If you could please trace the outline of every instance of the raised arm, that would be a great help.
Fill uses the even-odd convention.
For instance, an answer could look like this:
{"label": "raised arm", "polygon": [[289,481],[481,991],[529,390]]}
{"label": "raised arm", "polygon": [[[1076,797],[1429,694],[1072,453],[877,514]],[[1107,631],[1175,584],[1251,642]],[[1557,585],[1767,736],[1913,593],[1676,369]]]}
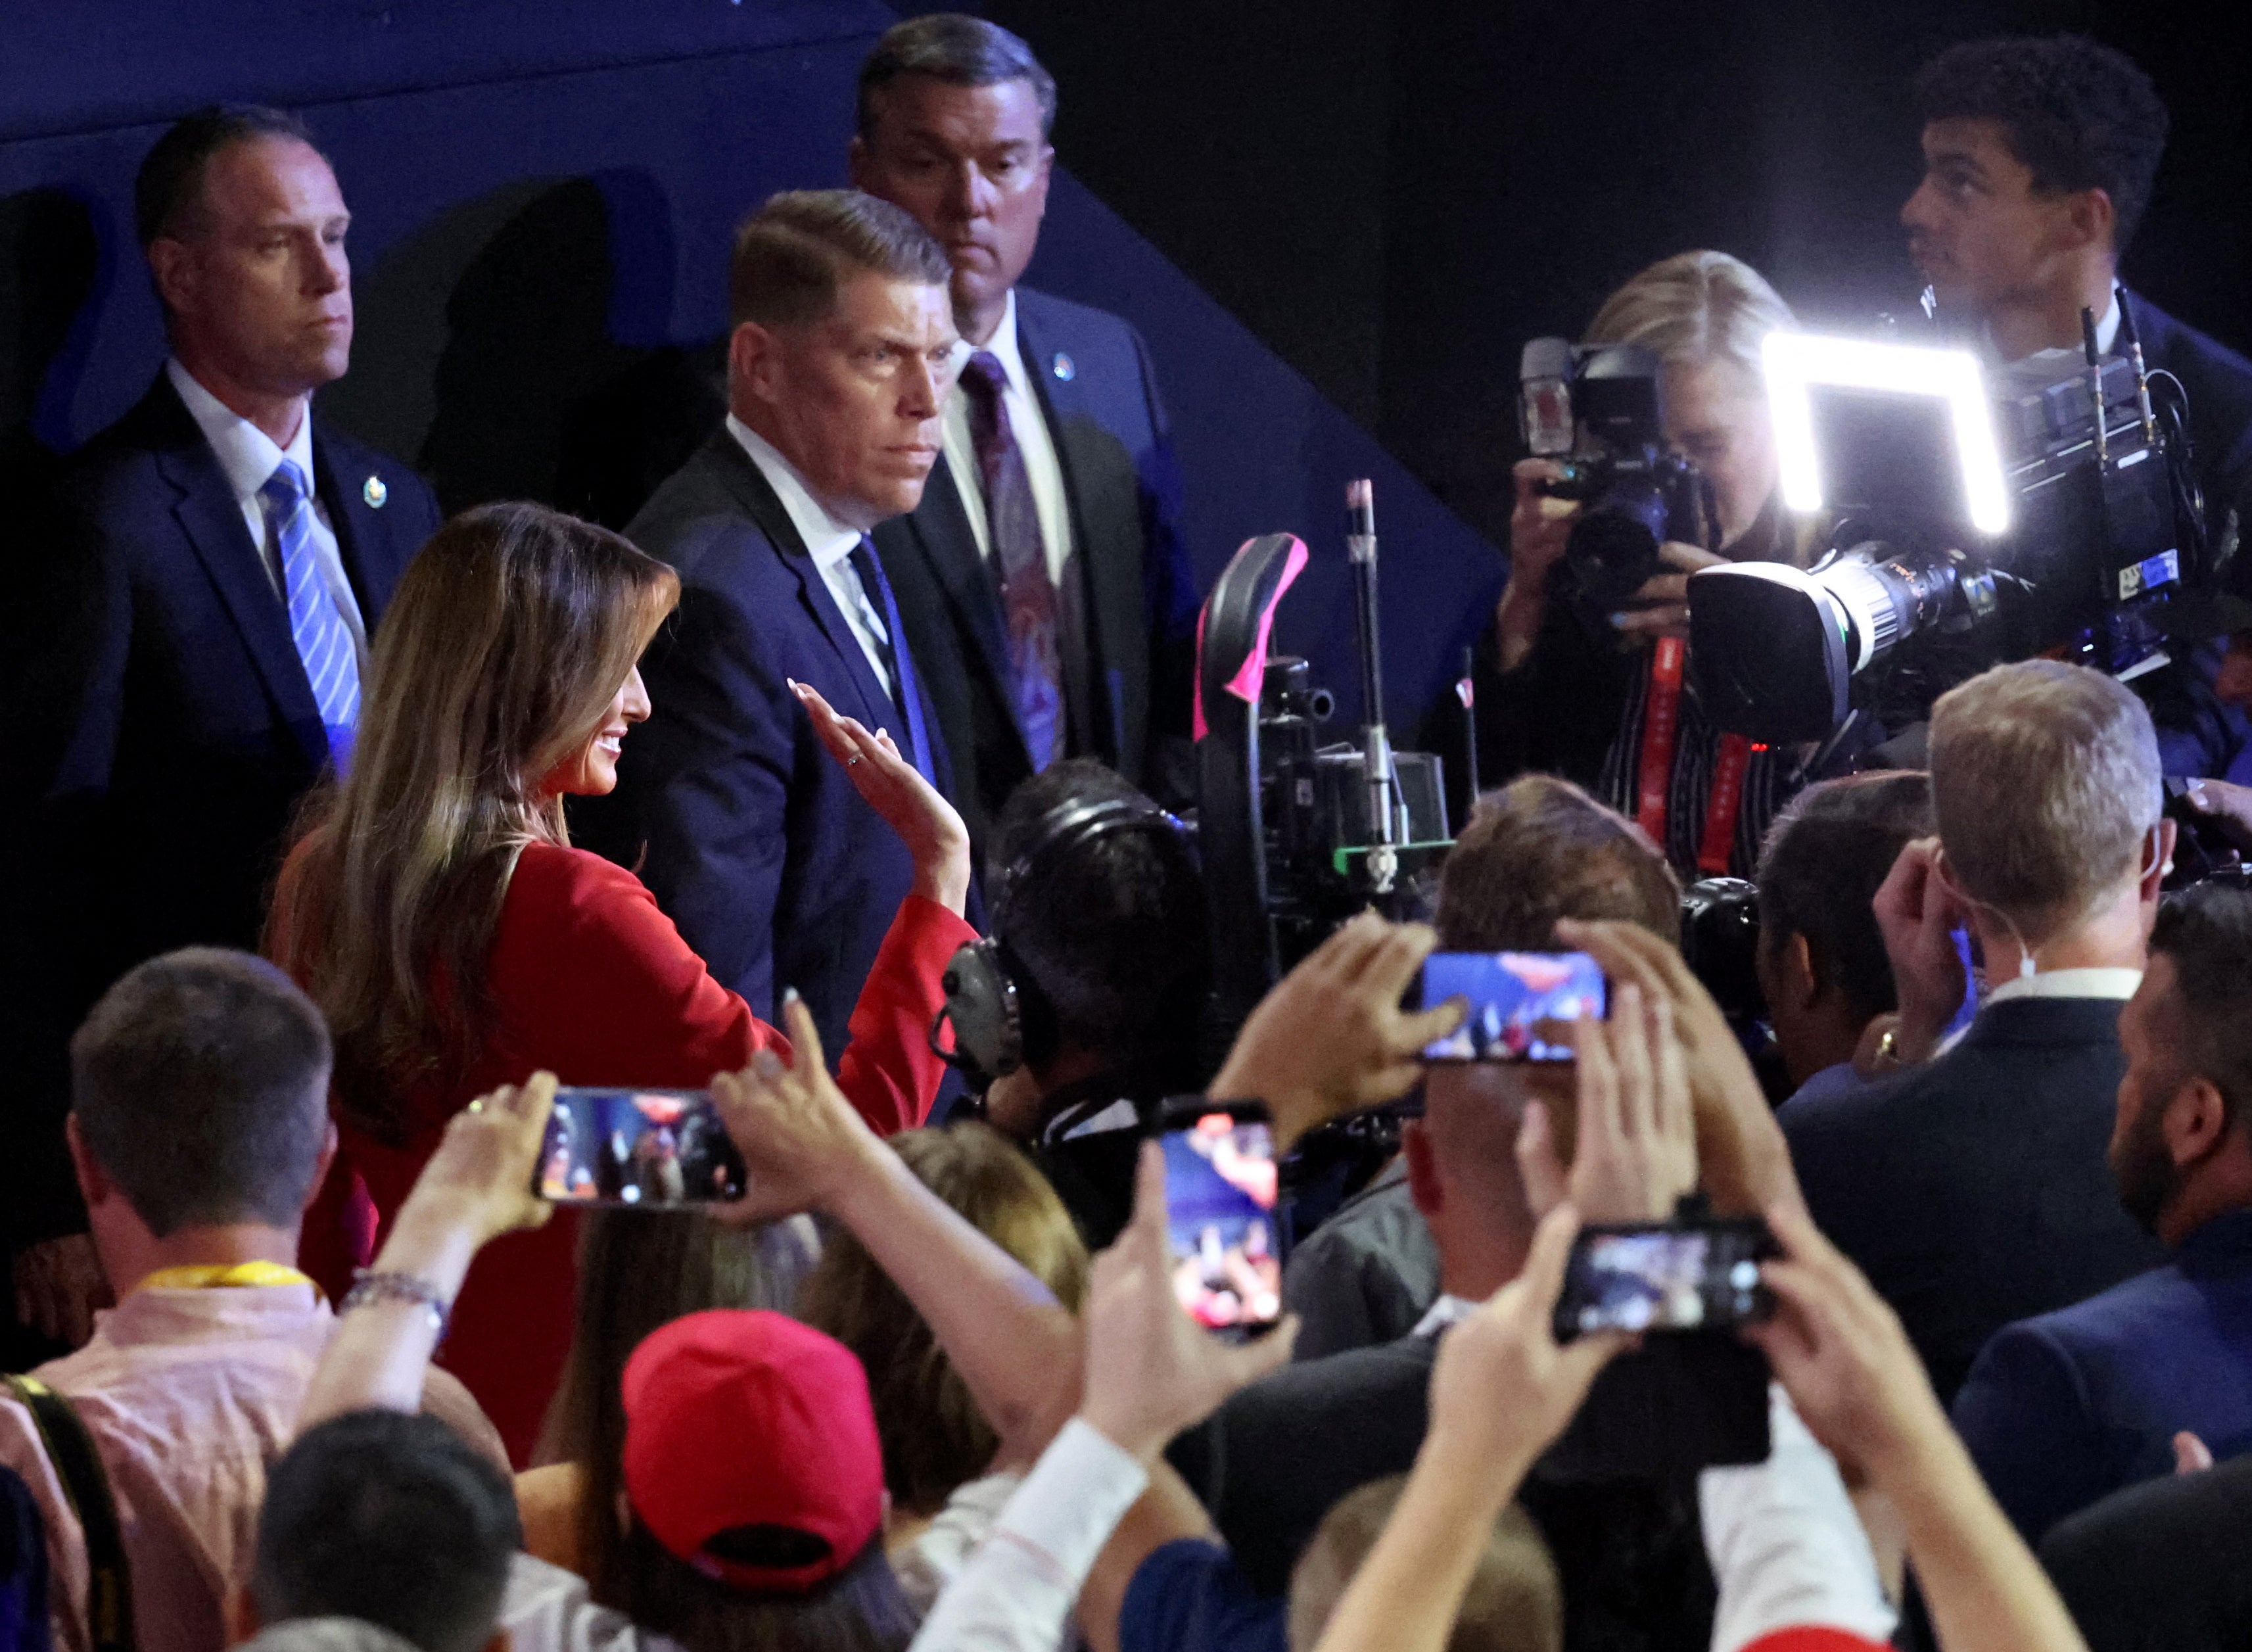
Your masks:
{"label": "raised arm", "polygon": [[1808,1426],[1840,1461],[1855,1468],[1893,1503],[1905,1529],[1908,1551],[1943,1652],[2085,1652],[2083,1641],[2052,1585],[1986,1488],[1942,1409],[1897,1317],[1859,1274],[1793,1204],[1777,1204],[1768,1218],[1787,1256],[1763,1269],[1779,1305],[1773,1319],[1745,1332],[1763,1350]]}
{"label": "raised arm", "polygon": [[1145,1142],[1138,1163],[1134,1217],[1116,1244],[1095,1259],[1086,1315],[1086,1385],[1079,1409],[1003,1510],[992,1534],[941,1597],[914,1643],[914,1652],[1041,1652],[1062,1640],[1073,1604],[1097,1559],[1115,1543],[1120,1521],[1142,1496],[1159,1453],[1172,1435],[1206,1417],[1233,1392],[1288,1360],[1295,1328],[1287,1323],[1262,1343],[1231,1347],[1209,1336],[1183,1312],[1175,1293],[1166,1223],[1164,1168],[1161,1149]]}
{"label": "raised arm", "polygon": [[743,1225],[815,1210],[844,1223],[921,1315],[1009,1454],[1035,1457],[1078,1402],[1081,1345],[1075,1322],[1042,1283],[923,1185],[847,1102],[824,1068],[817,1031],[802,1000],[786,995],[782,1019],[795,1054],[790,1061],[763,1051],[744,1072],[714,1079],[713,1097],[748,1170],[747,1196],[740,1204],[713,1211],[717,1218]]}
{"label": "raised arm", "polygon": [[1567,1204],[1542,1219],[1523,1273],[1443,1336],[1432,1373],[1429,1428],[1400,1502],[1321,1635],[1317,1652],[1439,1652],[1448,1644],[1461,1603],[1492,1528],[1536,1457],[1570,1420],[1600,1369],[1626,1342],[1616,1335],[1583,1337],[1559,1347],[1550,1326],[1579,1218]]}

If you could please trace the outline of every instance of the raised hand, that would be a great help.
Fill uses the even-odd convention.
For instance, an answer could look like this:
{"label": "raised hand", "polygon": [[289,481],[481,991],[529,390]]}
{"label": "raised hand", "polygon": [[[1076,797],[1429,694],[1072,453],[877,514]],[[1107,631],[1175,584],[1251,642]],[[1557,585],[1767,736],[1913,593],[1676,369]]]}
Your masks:
{"label": "raised hand", "polygon": [[1616,991],[1630,983],[1649,998],[1662,998],[1670,1007],[1672,1026],[1683,1051],[1695,1119],[1698,1160],[1702,1185],[1720,1214],[1758,1214],[1780,1200],[1803,1204],[1785,1142],[1748,1059],[1718,1006],[1674,947],[1638,926],[1623,922],[1562,920],[1556,926],[1560,941],[1595,955]]}
{"label": "raised hand", "polygon": [[1332,1118],[1395,1100],[1420,1081],[1421,1048],[1458,1027],[1469,1006],[1460,996],[1416,1013],[1401,1010],[1401,997],[1436,942],[1435,932],[1421,925],[1394,926],[1366,912],[1348,922],[1299,964],[1254,1009],[1207,1093],[1216,1100],[1257,1100],[1268,1108],[1278,1156],[1289,1149],[1300,1135]]}
{"label": "raised hand", "polygon": [[1673,1029],[1671,1003],[1630,982],[1616,986],[1609,1021],[1585,1016],[1572,1026],[1576,1072],[1576,1144],[1568,1176],[1557,1159],[1547,1109],[1538,1100],[1528,1103],[1518,1145],[1519,1164],[1530,1204],[1542,1216],[1568,1198],[1588,1220],[1609,1224],[1665,1220],[1697,1181],[1695,1123],[1686,1061]]}
{"label": "raised hand", "polygon": [[1930,836],[1907,843],[1872,903],[1893,972],[1900,1004],[1894,1048],[1902,1062],[1917,1063],[1929,1059],[1964,999],[1967,981],[1952,932],[1968,915],[1939,871],[1940,840]]}
{"label": "raised hand", "polygon": [[970,876],[970,845],[966,826],[952,804],[904,759],[886,730],[872,732],[854,718],[840,715],[810,686],[793,681],[789,685],[810,716],[817,738],[852,781],[860,796],[888,823],[909,850],[915,869],[914,892],[944,906],[959,916],[964,912]]}
{"label": "raised hand", "polygon": [[1712,566],[1726,565],[1727,559],[1682,542],[1666,542],[1658,547],[1658,557],[1669,571],[1651,576],[1629,600],[1629,606],[1610,617],[1615,627],[1623,636],[1636,641],[1650,641],[1665,635],[1686,641],[1690,624],[1687,585],[1689,575]]}
{"label": "raised hand", "polygon": [[740,1200],[705,1207],[714,1218],[732,1225],[747,1226],[809,1211],[824,1210],[882,1145],[839,1091],[826,1069],[817,1026],[801,998],[793,991],[785,994],[782,1015],[793,1052],[788,1059],[774,1050],[761,1050],[742,1072],[716,1075],[711,1086],[717,1110],[746,1167],[746,1193]]}
{"label": "raised hand", "polygon": [[1176,1433],[1206,1417],[1234,1392],[1288,1362],[1296,1328],[1294,1318],[1256,1343],[1226,1344],[1199,1326],[1181,1307],[1172,1281],[1174,1266],[1168,1240],[1164,1155],[1157,1142],[1144,1142],[1137,1168],[1134,1215],[1115,1244],[1095,1259],[1083,1319],[1087,1343],[1085,1386],[1080,1415],[1123,1448],[1150,1461]]}
{"label": "raised hand", "polygon": [[536,1170],[557,1088],[555,1074],[545,1071],[534,1073],[523,1086],[505,1086],[475,1100],[449,1121],[439,1144],[403,1204],[393,1229],[442,1226],[462,1232],[476,1247],[505,1233],[544,1225],[553,1208],[534,1193]]}

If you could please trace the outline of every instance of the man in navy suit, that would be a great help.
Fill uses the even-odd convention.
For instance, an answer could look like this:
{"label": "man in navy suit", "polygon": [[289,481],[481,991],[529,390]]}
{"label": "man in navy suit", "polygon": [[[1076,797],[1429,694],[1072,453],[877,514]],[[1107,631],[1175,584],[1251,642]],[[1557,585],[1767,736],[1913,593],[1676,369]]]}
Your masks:
{"label": "man in navy suit", "polygon": [[847,1024],[879,942],[916,878],[909,851],[821,748],[792,684],[810,685],[840,713],[892,733],[902,753],[943,791],[950,781],[943,732],[922,695],[929,674],[902,634],[900,609],[865,536],[877,524],[914,507],[940,454],[940,418],[956,349],[944,253],[905,212],[851,191],[777,195],[739,231],[731,275],[728,416],[694,456],[661,486],[626,530],[634,541],[680,572],[681,603],[642,663],[653,712],[624,755],[613,808],[577,815],[605,851],[632,863],[714,975],[771,1020],[782,989],[796,987],[811,1008],[831,1059],[844,1047]]}
{"label": "man in navy suit", "polygon": [[2174,1471],[2179,1433],[2194,1433],[2217,1460],[2252,1451],[2252,892],[2207,884],[2170,900],[2152,930],[2149,970],[2119,1019],[2126,1061],[2108,1155],[2121,1204],[2173,1251],[2172,1262],[2075,1305],[2005,1327],[1985,1346],[1954,1404],[1955,1422],[1998,1500],[2028,1540],[2036,1544],[2054,1523],[2118,1489]]}
{"label": "man in navy suit", "polygon": [[[2119,1208],[2105,1160],[2120,1072],[2120,1007],[2136,990],[2176,827],[2162,816],[2161,769],[2148,711],[2129,689],[2087,668],[2039,659],[1996,668],[1943,695],[1933,709],[1929,786],[1938,837],[1910,843],[1877,900],[1902,1008],[1884,1058],[1908,1069],[1882,1083],[1786,1102],[1778,1114],[1811,1216],[1897,1312],[1943,1400],[1951,1398],[1983,1345],[2005,1323],[2075,1302],[2163,1261],[2165,1250]],[[1939,1047],[1965,989],[1951,931],[1963,922],[1977,935],[1991,990],[1960,1042]]]}
{"label": "man in navy suit", "polygon": [[855,186],[906,208],[943,245],[952,265],[953,318],[970,351],[944,417],[945,459],[914,511],[875,535],[961,776],[956,799],[981,851],[1000,808],[1018,781],[1064,755],[1095,756],[1172,807],[1192,800],[1194,776],[1188,744],[1196,592],[1178,525],[1179,485],[1151,361],[1140,336],[1121,318],[1018,286],[1036,247],[1053,159],[1054,82],[1019,38],[974,17],[936,14],[888,30],[863,66],[850,163]]}
{"label": "man in navy suit", "polygon": [[[2118,264],[2150,199],[2170,121],[2149,78],[2126,56],[2085,37],[2007,38],[1963,43],[1938,55],[1918,73],[1914,91],[1922,117],[1925,177],[1901,212],[1915,258],[1945,316],[1976,327],[1992,357],[2010,363],[2046,350],[2082,351],[2082,309],[2096,316],[2098,347],[2124,353],[2122,316],[2130,316],[2151,369],[2172,373],[2185,391],[2212,544],[2252,513],[2252,363],[2118,285]],[[2137,683],[2153,709],[2167,774],[2223,776],[2247,744],[2243,713],[2218,703],[2211,690],[2221,653],[2217,646]]]}
{"label": "man in navy suit", "polygon": [[32,802],[10,903],[20,922],[6,941],[6,997],[29,1036],[12,1053],[24,1094],[6,1156],[19,1315],[51,1334],[82,1335],[87,1242],[62,1135],[69,1035],[111,980],[143,959],[191,943],[254,949],[290,816],[303,793],[348,753],[370,635],[404,566],[440,522],[434,496],[409,469],[332,431],[311,415],[311,392],[345,372],[352,332],[346,210],[331,169],[294,117],[268,108],[225,107],[187,116],[154,146],[136,178],[136,225],[167,321],[172,355],[138,405],[75,455],[59,482],[40,582],[21,609]]}

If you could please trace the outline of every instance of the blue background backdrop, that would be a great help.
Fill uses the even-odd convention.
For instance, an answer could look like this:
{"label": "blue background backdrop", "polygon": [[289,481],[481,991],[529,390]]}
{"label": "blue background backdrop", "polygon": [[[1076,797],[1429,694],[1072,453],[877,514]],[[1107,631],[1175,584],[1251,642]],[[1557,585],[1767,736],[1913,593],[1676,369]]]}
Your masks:
{"label": "blue background backdrop", "polygon": [[[842,183],[858,63],[894,13],[865,0],[454,1],[373,6],[329,0],[209,0],[192,8],[98,0],[93,3],[6,5],[8,107],[0,117],[0,429],[66,452],[138,399],[163,353],[158,315],[131,234],[130,183],[139,159],[169,119],[213,99],[269,101],[302,112],[334,161],[351,208],[358,323],[351,374],[322,395],[328,417],[430,473],[449,507],[511,495],[583,503],[573,455],[612,447],[616,431],[687,416],[725,323],[725,268],[732,226],[773,190]],[[1501,582],[1498,554],[1328,400],[1060,167],[1030,284],[1125,315],[1149,339],[1174,420],[1192,553],[1205,588],[1246,537],[1285,529],[1309,539],[1313,566],[1282,608],[1279,646],[1310,654],[1348,711],[1358,701],[1340,506],[1348,476],[1375,477],[1385,560],[1387,687],[1394,725],[1409,724],[1450,678]]]}

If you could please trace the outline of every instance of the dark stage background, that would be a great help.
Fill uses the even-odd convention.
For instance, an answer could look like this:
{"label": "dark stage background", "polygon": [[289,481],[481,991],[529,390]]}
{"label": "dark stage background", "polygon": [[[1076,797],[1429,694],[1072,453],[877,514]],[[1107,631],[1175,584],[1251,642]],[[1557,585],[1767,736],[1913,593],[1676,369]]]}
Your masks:
{"label": "dark stage background", "polygon": [[[1777,0],[1736,5],[1615,0],[1574,9],[1429,0],[997,0],[978,9],[1029,37],[1062,82],[1059,178],[1032,284],[1126,314],[1149,337],[1175,418],[1194,556],[1206,584],[1248,534],[1287,528],[1310,538],[1315,566],[1285,604],[1279,630],[1352,705],[1351,628],[1337,504],[1348,475],[1378,477],[1392,719],[1403,725],[1443,687],[1500,583],[1517,349],[1528,335],[1578,329],[1609,288],[1653,258],[1702,244],[1750,259],[1811,318],[1851,325],[1911,304],[1915,286],[1894,218],[1918,170],[1904,84],[1915,62],[1948,40],[2003,29],[2083,29],[2126,48],[2155,75],[2176,132],[2128,277],[2161,304],[2240,347],[2252,345],[2252,106],[2237,82],[2252,53],[2252,10],[2207,6]],[[714,411],[728,231],[771,190],[841,182],[854,69],[893,11],[871,0],[208,0],[191,8],[145,0],[0,1],[0,457],[17,472],[84,440],[141,393],[162,354],[156,316],[129,232],[132,168],[166,119],[212,98],[261,99],[302,110],[335,159],[351,207],[359,328],[351,375],[323,396],[328,416],[426,469],[449,506],[524,495],[614,517],[687,449]]]}

